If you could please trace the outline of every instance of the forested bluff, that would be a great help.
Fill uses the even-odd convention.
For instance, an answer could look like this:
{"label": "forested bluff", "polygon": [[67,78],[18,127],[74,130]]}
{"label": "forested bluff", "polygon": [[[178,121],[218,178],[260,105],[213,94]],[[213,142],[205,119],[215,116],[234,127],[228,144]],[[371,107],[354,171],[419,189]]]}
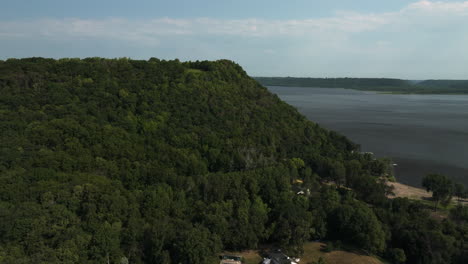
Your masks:
{"label": "forested bluff", "polygon": [[254,249],[263,244],[274,245],[295,256],[301,256],[303,243],[310,240],[339,241],[395,263],[429,264],[444,263],[468,263],[468,209],[460,205],[454,207],[445,219],[431,217],[432,209],[418,202],[402,198],[387,199],[390,190],[385,183],[389,163],[360,152],[357,145],[338,133],[324,129],[307,119],[249,76],[239,65],[227,60],[194,62],[167,61],[154,58],[147,60],[89,58],[85,59],[59,59],[30,58],[0,60],[0,263],[211,263],[222,250]]}

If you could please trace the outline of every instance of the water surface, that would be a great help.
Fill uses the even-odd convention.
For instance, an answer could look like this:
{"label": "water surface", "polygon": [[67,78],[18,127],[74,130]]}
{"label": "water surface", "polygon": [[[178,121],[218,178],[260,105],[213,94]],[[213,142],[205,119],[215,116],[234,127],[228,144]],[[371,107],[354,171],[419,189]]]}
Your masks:
{"label": "water surface", "polygon": [[346,89],[326,88],[282,87],[270,86],[269,90],[277,94],[281,99],[294,106],[303,114],[313,121],[326,128],[340,132],[361,146],[362,151],[369,151],[380,157],[391,157],[398,165],[395,170],[398,180],[404,183],[419,186],[423,176],[429,173],[442,173],[462,182],[468,186],[468,95],[416,95],[384,94]]}

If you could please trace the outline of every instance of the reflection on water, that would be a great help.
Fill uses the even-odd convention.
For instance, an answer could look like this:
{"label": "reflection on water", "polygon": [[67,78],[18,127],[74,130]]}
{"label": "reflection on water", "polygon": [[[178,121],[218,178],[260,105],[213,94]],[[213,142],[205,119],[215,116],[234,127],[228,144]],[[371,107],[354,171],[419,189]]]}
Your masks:
{"label": "reflection on water", "polygon": [[268,87],[270,91],[276,93],[281,99],[294,106],[311,120],[326,128],[338,131],[357,143],[361,145],[363,151],[372,151],[378,156],[392,157],[398,165],[396,171],[399,181],[413,185],[420,185],[421,178],[426,174],[434,172],[443,173],[463,182],[468,186],[468,95],[405,95],[383,94],[345,89],[319,88]]}

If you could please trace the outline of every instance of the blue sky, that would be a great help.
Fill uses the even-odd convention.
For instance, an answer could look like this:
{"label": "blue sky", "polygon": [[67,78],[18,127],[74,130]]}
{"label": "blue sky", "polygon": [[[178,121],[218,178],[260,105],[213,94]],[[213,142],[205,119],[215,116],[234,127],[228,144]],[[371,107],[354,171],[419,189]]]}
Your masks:
{"label": "blue sky", "polygon": [[287,1],[263,0],[238,1],[218,0],[125,1],[119,0],[45,0],[39,1],[3,0],[0,12],[0,59],[37,56],[58,58],[65,57],[128,57],[139,59],[154,57],[165,59],[197,60],[226,58],[236,61],[252,76],[360,77],[393,77],[411,79],[468,79],[468,1],[347,0],[337,1],[291,0]]}
{"label": "blue sky", "polygon": [[2,3],[1,17],[7,19],[52,17],[59,18],[75,17],[86,18],[120,17],[133,18],[153,18],[160,17],[183,18],[191,18],[206,17],[227,19],[250,18],[281,19],[302,19],[314,17],[322,17],[331,15],[337,10],[351,10],[365,12],[395,11],[407,4],[414,2],[407,0],[387,0],[383,1],[375,0],[330,0],[326,1],[308,0],[290,0],[286,1],[264,0],[168,0],[165,1],[151,0],[132,1],[128,0],[43,0],[39,1],[23,0],[4,0],[6,4]]}

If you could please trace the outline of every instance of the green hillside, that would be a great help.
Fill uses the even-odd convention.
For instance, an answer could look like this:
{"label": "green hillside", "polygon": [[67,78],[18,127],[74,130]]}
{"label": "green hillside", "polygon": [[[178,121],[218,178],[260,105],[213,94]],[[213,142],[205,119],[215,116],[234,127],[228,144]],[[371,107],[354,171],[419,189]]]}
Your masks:
{"label": "green hillside", "polygon": [[230,61],[198,62],[163,61],[155,58],[145,61],[122,59],[30,59],[0,61],[0,263],[209,263],[223,250],[255,249],[262,244],[276,245],[292,255],[301,255],[302,245],[309,240],[324,239],[336,241],[335,245],[351,245],[367,253],[400,260],[402,255],[410,263],[464,263],[467,258],[466,208],[458,208],[453,217],[442,222],[431,219],[427,208],[405,199],[387,200],[387,186],[379,179],[387,173],[388,163],[360,153],[356,145],[337,133],[323,129],[300,114],[247,75],[240,66]]}

